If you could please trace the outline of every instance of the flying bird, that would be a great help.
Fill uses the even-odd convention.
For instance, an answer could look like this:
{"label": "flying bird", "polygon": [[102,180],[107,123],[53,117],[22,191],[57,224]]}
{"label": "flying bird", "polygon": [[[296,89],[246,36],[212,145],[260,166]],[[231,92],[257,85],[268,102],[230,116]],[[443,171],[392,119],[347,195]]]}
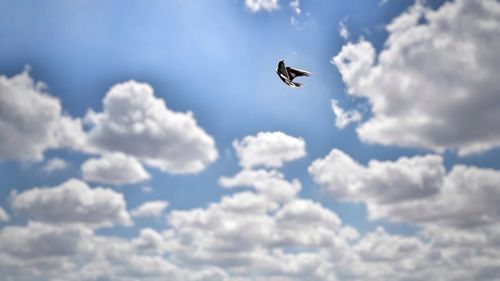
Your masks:
{"label": "flying bird", "polygon": [[297,82],[293,82],[293,79],[297,77],[304,76],[310,76],[311,74],[312,73],[303,70],[295,69],[290,67],[286,67],[283,60],[280,60],[278,64],[276,71],[281,80],[286,84],[291,87],[295,88],[302,87],[302,84]]}

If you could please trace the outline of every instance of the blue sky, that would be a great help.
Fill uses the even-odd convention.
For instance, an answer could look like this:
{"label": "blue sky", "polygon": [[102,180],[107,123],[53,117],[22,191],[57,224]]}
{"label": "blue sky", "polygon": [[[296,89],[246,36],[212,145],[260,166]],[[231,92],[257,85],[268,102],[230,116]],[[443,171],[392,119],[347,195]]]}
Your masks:
{"label": "blue sky", "polygon": [[[500,4],[495,0],[415,1],[287,1],[283,0],[167,1],[5,1],[0,1],[0,140],[0,245],[0,271],[13,280],[57,280],[75,269],[74,280],[269,280],[409,280],[491,280],[499,269],[500,256],[469,255],[464,262],[448,253],[479,251],[491,248],[499,231],[500,175],[499,84],[494,74],[500,67],[495,51],[500,44]],[[299,78],[305,87],[296,90],[285,85],[274,72],[278,61],[284,59],[285,64],[312,72],[312,77]],[[109,253],[133,256],[138,260],[115,260],[97,249],[107,243]],[[249,204],[248,213],[235,215],[226,205],[232,200],[240,207]],[[244,236],[249,224],[267,235]],[[78,238],[59,245],[54,241],[76,232]],[[297,225],[279,228],[281,215]],[[454,244],[465,239],[472,241],[466,250]],[[212,249],[221,243],[235,256]],[[218,224],[234,225],[233,232],[219,229]],[[48,266],[39,261],[46,256],[51,261]],[[310,231],[293,229],[303,224]],[[302,239],[286,238],[292,232]],[[263,214],[257,203],[267,206]],[[22,237],[13,244],[12,237]],[[225,259],[238,261],[236,266]]]}

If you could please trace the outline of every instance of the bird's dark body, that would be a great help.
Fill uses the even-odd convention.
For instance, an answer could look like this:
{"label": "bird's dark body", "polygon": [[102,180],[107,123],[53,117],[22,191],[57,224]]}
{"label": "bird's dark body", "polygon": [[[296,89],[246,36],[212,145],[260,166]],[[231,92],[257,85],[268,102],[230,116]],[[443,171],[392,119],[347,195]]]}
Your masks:
{"label": "bird's dark body", "polygon": [[293,79],[300,76],[310,76],[309,72],[289,67],[286,67],[283,60],[281,60],[278,64],[276,71],[280,79],[286,84],[292,87],[301,87],[302,85],[301,83],[293,82]]}

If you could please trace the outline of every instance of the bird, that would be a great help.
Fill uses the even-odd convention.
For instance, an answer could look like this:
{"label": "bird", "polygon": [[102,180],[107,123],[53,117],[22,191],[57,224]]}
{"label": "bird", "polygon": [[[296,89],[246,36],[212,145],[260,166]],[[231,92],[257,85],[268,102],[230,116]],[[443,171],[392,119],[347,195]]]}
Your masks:
{"label": "bird", "polygon": [[296,88],[302,87],[302,84],[297,82],[293,82],[293,79],[297,77],[304,76],[310,76],[311,74],[312,73],[306,71],[293,68],[285,66],[284,60],[280,60],[278,64],[276,71],[276,72],[281,80],[286,84],[291,87]]}

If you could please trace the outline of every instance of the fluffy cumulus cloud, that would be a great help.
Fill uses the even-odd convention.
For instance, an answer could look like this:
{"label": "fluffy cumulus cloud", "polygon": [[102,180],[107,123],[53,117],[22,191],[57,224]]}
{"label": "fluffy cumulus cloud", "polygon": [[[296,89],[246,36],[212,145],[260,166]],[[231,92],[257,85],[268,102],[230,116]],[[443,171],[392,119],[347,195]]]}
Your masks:
{"label": "fluffy cumulus cloud", "polygon": [[500,209],[498,205],[500,201],[500,191],[497,186],[500,181],[500,171],[461,165],[454,165],[448,173],[444,167],[442,157],[438,155],[416,156],[409,158],[403,157],[395,161],[383,161],[371,160],[366,167],[358,163],[342,151],[334,149],[326,157],[315,161],[309,166],[309,171],[318,185],[327,193],[336,199],[354,202],[364,202],[367,206],[370,218],[375,219],[384,218],[397,222],[413,223],[423,225],[432,225],[437,224],[460,228],[494,224],[500,219]]}
{"label": "fluffy cumulus cloud", "polygon": [[83,178],[87,181],[98,182],[106,184],[112,184],[116,185],[137,183],[143,181],[148,180],[150,176],[139,161],[133,157],[120,153],[113,153],[111,154],[107,154],[100,158],[93,158],[86,161],[81,167]]}
{"label": "fluffy cumulus cloud", "polygon": [[278,0],[245,0],[245,4],[248,9],[253,12],[257,12],[262,11],[264,10],[269,12],[275,10],[279,9]]}
{"label": "fluffy cumulus cloud", "polygon": [[[97,235],[90,229],[74,225],[48,225],[30,221],[26,226],[8,226],[0,229],[0,269],[7,280],[62,280],[77,281],[100,280],[122,280],[225,281],[233,280],[246,281],[281,280],[285,281],[304,280],[420,280],[498,280],[498,263],[500,259],[498,244],[498,227],[479,232],[444,232],[440,229],[430,229],[411,237],[390,234],[380,227],[375,230],[348,242],[341,235],[345,229],[336,215],[327,209],[311,201],[299,199],[280,208],[272,215],[259,207],[243,210],[234,208],[221,201],[213,204],[206,208],[175,212],[168,218],[172,227],[161,233],[149,228],[142,229],[136,238],[127,239],[118,237]],[[255,223],[264,223],[262,228],[255,227]]]}
{"label": "fluffy cumulus cloud", "polygon": [[[217,202],[212,203],[205,208],[197,208],[189,210],[174,210],[169,213],[168,218],[169,229],[165,232],[169,245],[169,250],[173,259],[179,261],[179,265],[189,266],[217,267],[224,270],[231,280],[335,280],[335,272],[329,252],[339,252],[337,259],[343,256],[341,249],[348,248],[348,241],[358,236],[357,231],[343,225],[339,217],[332,211],[313,201],[299,198],[297,194],[302,184],[296,179],[289,181],[279,171],[262,169],[254,170],[244,169],[232,177],[221,177],[219,183],[225,188],[247,187],[251,189],[224,196]],[[279,150],[280,146],[272,147]]]}
{"label": "fluffy cumulus cloud", "polygon": [[214,203],[207,207],[184,211],[172,211],[167,219],[172,228],[165,233],[171,244],[171,252],[174,258],[184,264],[203,266],[216,266],[224,269],[233,280],[335,280],[335,272],[331,270],[333,266],[326,253],[330,251],[338,251],[347,245],[341,221],[335,213],[312,201],[297,198],[282,205],[278,205],[259,193],[242,192],[223,197],[220,202]]}
{"label": "fluffy cumulus cloud", "polygon": [[334,198],[357,202],[369,200],[378,203],[392,203],[421,198],[426,198],[437,193],[443,181],[444,171],[441,157],[433,155],[423,156],[418,156],[411,158],[401,158],[395,162],[371,160],[367,166],[362,166],[341,150],[333,149],[325,158],[314,161],[309,168],[309,171],[317,183]]}
{"label": "fluffy cumulus cloud", "polygon": [[[282,175],[274,173],[251,181],[254,186],[271,185],[225,196],[206,207],[180,211],[172,211],[168,216],[168,227],[162,232],[149,228],[141,229],[137,237],[128,239],[112,236],[104,236],[94,233],[94,227],[122,223],[128,221],[122,196],[113,191],[98,188],[92,189],[79,180],[73,180],[53,188],[35,188],[12,196],[12,209],[28,215],[27,225],[7,226],[0,230],[0,269],[6,278],[17,280],[161,280],[223,281],[234,280],[321,280],[336,280],[328,252],[348,248],[348,239],[355,230],[344,226],[335,213],[315,202],[291,196],[286,202],[268,195],[270,189],[279,188],[270,177],[286,183]],[[148,202],[138,208],[138,212],[151,213],[151,209],[158,209],[155,202]],[[165,202],[161,202],[161,208],[165,207]]]}
{"label": "fluffy cumulus cloud", "polygon": [[137,252],[146,253],[154,253],[161,254],[165,253],[168,249],[168,244],[164,236],[160,233],[153,229],[149,228],[145,228],[140,230],[139,236],[133,239],[132,242],[133,246],[139,251]]}
{"label": "fluffy cumulus cloud", "polygon": [[362,116],[360,112],[355,110],[350,110],[346,111],[339,106],[337,100],[331,100],[331,106],[336,118],[335,120],[335,124],[337,128],[342,129],[344,128],[351,123],[355,123],[361,121]]}
{"label": "fluffy cumulus cloud", "polygon": [[[0,270],[6,280],[57,280],[80,281],[100,280],[193,281],[253,281],[276,280],[282,281],[315,280],[337,281],[350,280],[378,281],[427,280],[498,280],[500,253],[499,243],[500,227],[499,223],[484,224],[471,228],[456,228],[452,231],[445,223],[427,224],[412,237],[390,234],[381,227],[362,235],[342,221],[333,211],[311,200],[292,195],[285,202],[268,194],[268,190],[278,187],[267,177],[250,177],[249,184],[254,188],[227,195],[205,207],[171,211],[167,216],[167,227],[162,230],[147,228],[140,229],[136,237],[127,238],[99,234],[94,231],[94,225],[102,223],[81,218],[88,216],[72,214],[72,210],[84,210],[90,213],[96,208],[107,209],[117,205],[112,197],[104,194],[82,195],[88,205],[84,209],[80,200],[71,199],[76,190],[63,195],[59,194],[61,187],[52,188],[43,197],[37,188],[12,196],[12,206],[14,210],[26,212],[29,221],[24,225],[11,225],[0,227]],[[371,168],[405,177],[404,169],[424,170],[424,163],[442,162],[437,158],[422,156],[417,159],[409,158],[391,162],[376,162],[365,166],[343,160],[345,165],[364,169],[369,179]],[[412,181],[417,189],[419,180],[435,177],[420,170]],[[291,184],[276,172],[268,172],[282,181]],[[415,196],[442,196],[424,191]],[[30,211],[18,205],[40,206]],[[470,194],[465,194],[463,198],[455,198],[454,201],[469,200]],[[105,203],[93,203],[96,198],[105,198]],[[378,202],[392,202],[393,196],[389,197]],[[351,198],[355,191],[346,191],[346,196]],[[67,210],[65,216],[58,214],[59,209]],[[402,196],[395,190],[390,190],[397,198]],[[499,200],[489,194],[491,202]],[[412,202],[410,198],[403,196],[405,202]],[[85,223],[68,223],[68,221],[77,221]],[[373,181],[384,181],[383,177]],[[495,177],[489,180],[499,182]],[[435,214],[444,210],[438,208]],[[82,185],[80,189],[89,191]]]}
{"label": "fluffy cumulus cloud", "polygon": [[498,264],[500,256],[498,252],[499,248],[497,243],[498,225],[492,228],[463,231],[446,229],[439,227],[422,231],[413,237],[389,234],[384,229],[379,227],[376,231],[367,234],[352,248],[355,253],[357,271],[353,274],[360,280],[498,280],[499,272]]}
{"label": "fluffy cumulus cloud", "polygon": [[0,230],[0,270],[5,280],[58,280],[79,281],[102,280],[146,280],[150,281],[163,280],[180,280],[195,281],[226,280],[223,272],[215,268],[205,268],[189,270],[180,268],[162,256],[166,243],[163,235],[151,229],[142,229],[138,237],[129,240],[122,238],[97,235],[90,229],[74,225],[48,225],[40,223],[30,222],[24,226],[9,226]]}
{"label": "fluffy cumulus cloud", "polygon": [[77,179],[72,179],[54,187],[36,187],[18,194],[14,194],[12,198],[12,208],[17,211],[23,212],[32,220],[46,223],[61,224],[81,224],[94,227],[97,226],[110,226],[118,224],[125,225],[131,225],[131,220],[126,208],[126,203],[123,195],[110,189],[102,188],[92,188],[82,181]]}
{"label": "fluffy cumulus cloud", "polygon": [[247,136],[240,141],[237,140],[233,142],[233,146],[235,149],[238,156],[240,165],[245,168],[250,168],[258,166],[271,167],[277,168],[282,166],[284,162],[295,160],[302,157],[306,154],[305,147],[305,143],[303,139],[290,136],[281,132],[260,132],[255,136]]}
{"label": "fluffy cumulus cloud", "polygon": [[461,165],[455,165],[443,180],[443,184],[441,185],[439,195],[429,197],[426,199],[414,200],[397,204],[393,206],[374,206],[372,213],[377,217],[386,217],[398,222],[403,221],[407,221],[422,224],[439,224],[456,227],[466,228],[494,224],[498,222],[500,218],[500,207],[497,202],[500,202],[500,191],[497,186],[500,181],[500,171]]}
{"label": "fluffy cumulus cloud", "polygon": [[219,184],[225,188],[248,187],[255,189],[269,198],[279,202],[284,202],[294,198],[301,188],[301,183],[296,179],[291,181],[287,181],[282,173],[274,170],[269,171],[265,170],[243,170],[232,177],[221,177],[219,180]]}
{"label": "fluffy cumulus cloud", "polygon": [[500,82],[496,75],[500,70],[500,58],[496,52],[500,47],[500,2],[493,0],[473,1],[457,0],[452,2],[447,2],[436,10],[425,7],[420,0],[406,12],[396,18],[387,27],[389,35],[381,52],[377,54],[371,43],[363,39],[356,43],[347,43],[332,61],[338,68],[346,85],[348,93],[354,96],[368,98],[374,116],[356,128],[360,138],[366,142],[398,146],[426,148],[441,152],[446,149],[457,149],[461,155],[482,152],[500,145],[500,100],[498,93]]}
{"label": "fluffy cumulus cloud", "polygon": [[[457,188],[453,193],[461,198],[449,198],[448,204],[463,204],[447,211],[432,203],[412,211],[432,220],[422,222],[405,217],[405,221],[422,225],[421,230],[413,237],[389,234],[382,226],[361,236],[354,228],[344,225],[335,213],[316,202],[291,195],[286,202],[268,194],[276,185],[267,178],[262,170],[252,171],[244,170],[232,178],[222,178],[219,182],[227,187],[244,186],[253,187],[253,191],[244,191],[222,197],[220,201],[211,204],[207,207],[180,211],[174,210],[168,216],[169,229],[163,233],[169,242],[168,251],[181,267],[189,266],[214,267],[223,269],[231,280],[395,280],[482,280],[493,280],[499,271],[495,264],[500,261],[498,238],[500,227],[494,220],[471,228],[456,224],[454,219],[466,215],[469,210],[466,205],[478,206],[474,214],[470,213],[469,218],[480,218],[485,212],[491,216],[500,213],[492,203],[499,200],[492,192],[491,182],[499,180],[495,178],[486,179],[487,194],[479,197],[490,201],[475,201],[471,193],[460,194],[466,184],[479,181],[479,177]],[[446,173],[440,156],[433,155],[404,158],[391,162],[372,161],[366,166],[357,163],[341,151],[335,150],[326,158],[316,161],[309,170],[316,172],[324,184],[345,183],[328,192],[349,200],[366,203],[370,206],[395,206],[400,203],[434,201],[424,199],[448,197],[443,190],[448,178],[452,178],[453,172]],[[327,167],[336,167],[335,171],[330,170],[325,174]],[[472,187],[476,194],[479,187]]]}
{"label": "fluffy cumulus cloud", "polygon": [[[500,171],[457,164],[445,169],[443,156],[430,154],[385,161],[372,160],[367,163],[359,163],[341,150],[334,149],[325,157],[315,160],[308,169],[313,179],[327,195],[340,200],[365,204],[370,218],[407,223],[415,226],[415,234],[411,236],[393,234],[380,227],[362,234],[347,224],[333,211],[318,202],[298,196],[303,184],[297,179],[288,179],[278,168],[305,155],[305,144],[302,139],[275,132],[248,136],[233,144],[243,169],[232,176],[219,178],[219,183],[229,193],[205,206],[168,212],[166,228],[162,229],[146,227],[126,238],[114,232],[104,234],[97,230],[102,227],[126,226],[132,223],[123,193],[108,188],[92,187],[82,180],[72,179],[54,187],[36,187],[11,195],[9,216],[0,206],[0,271],[4,280],[105,281],[109,280],[182,281],[350,281],[500,280],[500,194],[499,189]],[[495,124],[485,122],[484,128],[477,128],[478,120],[456,120],[456,106],[470,116],[481,119],[484,113],[495,119],[497,100],[489,95],[495,87],[491,72],[498,60],[485,46],[477,46],[475,39],[480,38],[489,47],[499,41],[496,36],[488,36],[488,31],[497,28],[498,2],[457,0],[432,11],[418,4],[391,24],[389,38],[377,60],[374,48],[367,41],[346,45],[336,60],[351,94],[367,97],[373,106],[373,117],[359,127],[358,131],[364,139],[383,143],[426,147],[438,150],[455,147],[466,153],[493,147],[497,137]],[[1,127],[13,134],[1,138],[0,158],[30,161],[41,160],[46,149],[68,146],[102,155],[83,164],[83,178],[99,177],[98,181],[120,184],[139,181],[148,177],[141,163],[173,173],[189,173],[200,171],[217,158],[214,142],[198,125],[190,113],[179,113],[169,110],[161,99],[155,97],[150,86],[132,81],[114,86],[105,97],[103,113],[89,112],[85,119],[91,124],[88,143],[74,143],[70,128],[81,134],[78,122],[62,114],[59,102],[45,93],[27,73],[10,78],[0,77],[0,109]],[[130,211],[134,217],[162,215],[168,206],[167,201],[148,201]],[[424,106],[423,101],[409,102],[409,96],[414,96],[417,81],[421,86],[420,99],[433,99]],[[477,139],[472,141],[454,126],[471,127]],[[427,122],[428,118],[450,124],[450,128],[431,128]],[[34,106],[29,107],[12,97],[19,93]],[[45,130],[29,129],[31,122],[38,122]],[[484,107],[486,98],[490,103],[481,112],[469,113],[475,108]],[[427,55],[433,55],[434,69],[429,69]],[[461,68],[469,72],[457,78],[455,70]],[[449,143],[447,136],[457,134],[457,143]],[[474,63],[461,64],[469,59],[482,67],[476,69]],[[375,137],[386,133],[384,143]],[[8,225],[10,214],[17,224]],[[471,91],[475,91],[477,100],[471,101]],[[247,1],[255,6],[266,1]],[[486,129],[491,129],[491,139],[484,134]],[[405,80],[411,72],[416,80]],[[350,119],[342,109],[343,118]]]}
{"label": "fluffy cumulus cloud", "polygon": [[[217,159],[218,155],[213,138],[200,128],[191,112],[182,113],[169,110],[163,100],[154,96],[153,89],[148,84],[131,81],[115,85],[109,91],[104,99],[104,111],[99,113],[89,110],[84,119],[89,126],[89,130],[85,131],[79,118],[73,118],[63,112],[60,100],[48,94],[44,83],[34,81],[27,69],[21,73],[12,77],[0,76],[0,154],[0,160],[17,160],[25,162],[43,161],[45,150],[67,148],[93,154],[103,154],[102,158],[89,160],[83,165],[85,178],[94,181],[115,184],[133,183],[150,178],[139,161],[151,166],[170,173],[197,173]],[[62,159],[53,158],[42,169],[48,173],[63,169],[68,165]]]}
{"label": "fluffy cumulus cloud", "polygon": [[0,248],[7,253],[18,258],[36,259],[40,257],[63,256],[69,256],[83,249],[82,240],[83,236],[90,234],[90,230],[77,226],[69,226],[61,227],[35,222],[29,222],[27,226],[9,226],[4,228],[0,233]]}
{"label": "fluffy cumulus cloud", "polygon": [[72,118],[63,113],[60,100],[47,94],[43,83],[34,81],[27,70],[12,77],[0,76],[0,132],[0,160],[10,159],[28,162],[43,161],[45,150],[66,147],[81,149],[84,144],[85,139],[80,120]]}
{"label": "fluffy cumulus cloud", "polygon": [[153,89],[150,85],[133,81],[127,81],[113,86],[106,95],[103,102],[104,110],[100,113],[89,111],[84,119],[91,127],[89,134],[89,144],[101,152],[120,152],[132,156],[149,165],[171,173],[195,173],[200,171],[217,159],[218,155],[213,138],[209,135],[197,124],[196,120],[191,112],[184,113],[176,112],[168,109],[163,99],[155,97]]}
{"label": "fluffy cumulus cloud", "polygon": [[169,203],[166,201],[156,200],[158,201],[152,201],[146,202],[142,204],[133,210],[131,211],[131,215],[135,217],[151,217],[160,216],[167,207],[168,207]]}

